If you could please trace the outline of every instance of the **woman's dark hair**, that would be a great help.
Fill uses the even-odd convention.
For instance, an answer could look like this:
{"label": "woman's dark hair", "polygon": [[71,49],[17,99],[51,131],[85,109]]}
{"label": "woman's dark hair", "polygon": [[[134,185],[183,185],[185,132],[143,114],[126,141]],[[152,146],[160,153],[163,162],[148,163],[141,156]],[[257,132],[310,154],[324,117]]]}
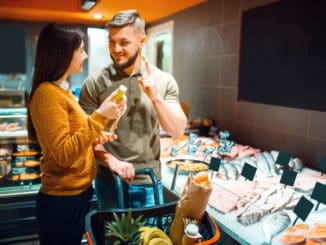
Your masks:
{"label": "woman's dark hair", "polygon": [[[36,89],[37,89],[42,82],[52,82],[56,81],[62,77],[68,69],[72,59],[74,51],[79,48],[85,36],[80,28],[61,24],[51,23],[45,26],[41,31],[38,38],[36,52],[33,77],[32,82],[32,86],[29,98],[29,102],[30,102]],[[37,141],[35,129],[31,119],[31,116],[28,107],[28,131],[29,139],[33,142]]]}

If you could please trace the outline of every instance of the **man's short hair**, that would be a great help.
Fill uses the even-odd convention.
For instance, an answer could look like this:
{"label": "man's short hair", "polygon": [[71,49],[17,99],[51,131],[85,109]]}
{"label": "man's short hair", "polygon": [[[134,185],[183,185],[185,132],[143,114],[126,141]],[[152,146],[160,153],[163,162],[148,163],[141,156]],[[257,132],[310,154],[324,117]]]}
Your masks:
{"label": "man's short hair", "polygon": [[126,10],[118,12],[117,14],[113,16],[111,20],[108,22],[107,23],[105,27],[106,29],[110,28],[123,27],[127,25],[132,25],[133,28],[135,32],[137,31],[141,31],[145,32],[145,23],[143,19],[140,15],[136,10],[132,9],[133,10]]}

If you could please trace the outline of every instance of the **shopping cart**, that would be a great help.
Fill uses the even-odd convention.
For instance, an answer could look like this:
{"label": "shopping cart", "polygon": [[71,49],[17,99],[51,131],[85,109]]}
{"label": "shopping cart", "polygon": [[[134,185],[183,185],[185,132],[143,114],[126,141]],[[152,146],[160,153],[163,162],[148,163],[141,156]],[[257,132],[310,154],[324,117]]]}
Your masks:
{"label": "shopping cart", "polygon": [[[142,215],[145,222],[145,226],[152,227],[157,227],[164,231],[167,235],[173,221],[176,209],[176,205],[178,201],[178,197],[168,189],[164,187],[163,190],[165,204],[158,204],[152,207],[140,208],[132,209],[132,216],[135,218]],[[106,231],[105,224],[110,221],[114,220],[114,213],[120,216],[124,213],[127,214],[129,209],[123,208],[117,208],[119,209],[101,210],[91,210],[86,217],[86,230],[85,235],[89,245],[103,245],[108,244],[105,238],[105,233]],[[200,245],[210,245],[217,244],[220,237],[220,232],[213,218],[205,211],[202,221],[201,228],[201,234],[203,237],[202,242],[195,244]],[[152,169],[140,170],[144,174],[149,174],[153,182],[154,194],[159,192],[154,190],[158,187],[156,177]],[[123,193],[118,194],[118,200],[120,204],[123,203],[123,196],[119,196]],[[155,199],[155,203],[158,203],[158,195]],[[119,185],[119,179],[117,185]],[[139,174],[138,170],[137,174]]]}

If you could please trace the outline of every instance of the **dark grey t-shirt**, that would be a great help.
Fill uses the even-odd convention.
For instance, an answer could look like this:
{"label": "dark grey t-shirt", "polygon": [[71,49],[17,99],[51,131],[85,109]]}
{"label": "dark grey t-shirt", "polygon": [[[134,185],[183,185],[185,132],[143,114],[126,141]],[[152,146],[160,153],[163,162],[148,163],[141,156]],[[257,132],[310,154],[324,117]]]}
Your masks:
{"label": "dark grey t-shirt", "polygon": [[[120,119],[116,131],[118,139],[104,145],[108,152],[116,157],[120,160],[132,163],[136,169],[147,167],[153,168],[156,174],[158,179],[161,179],[160,166],[160,150],[159,121],[155,110],[152,103],[148,97],[137,82],[137,78],[146,72],[144,62],[142,68],[139,74],[133,76],[129,76],[122,71],[116,69],[112,64],[108,67],[86,78],[80,93],[79,102],[83,109],[90,114],[116,89],[121,85],[127,86],[126,98],[127,96],[127,111]],[[157,82],[157,89],[159,94],[169,103],[179,103],[179,93],[178,86],[174,78],[169,74],[158,69],[158,68],[151,66],[153,74],[155,75]],[[97,178],[104,180],[108,180],[112,179],[112,174],[109,169],[97,164]],[[132,184],[146,184],[151,183],[150,178],[141,178],[133,180]]]}

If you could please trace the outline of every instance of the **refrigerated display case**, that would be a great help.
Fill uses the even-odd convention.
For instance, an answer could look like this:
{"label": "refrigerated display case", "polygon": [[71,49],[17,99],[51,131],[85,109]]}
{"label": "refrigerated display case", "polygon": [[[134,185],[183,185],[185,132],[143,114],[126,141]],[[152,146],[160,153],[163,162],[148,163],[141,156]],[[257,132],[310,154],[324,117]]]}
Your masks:
{"label": "refrigerated display case", "polygon": [[35,206],[36,196],[40,186],[40,161],[41,153],[38,145],[30,143],[28,139],[27,124],[26,91],[5,91],[0,91],[0,243],[9,243],[36,239],[38,229],[35,216]]}

